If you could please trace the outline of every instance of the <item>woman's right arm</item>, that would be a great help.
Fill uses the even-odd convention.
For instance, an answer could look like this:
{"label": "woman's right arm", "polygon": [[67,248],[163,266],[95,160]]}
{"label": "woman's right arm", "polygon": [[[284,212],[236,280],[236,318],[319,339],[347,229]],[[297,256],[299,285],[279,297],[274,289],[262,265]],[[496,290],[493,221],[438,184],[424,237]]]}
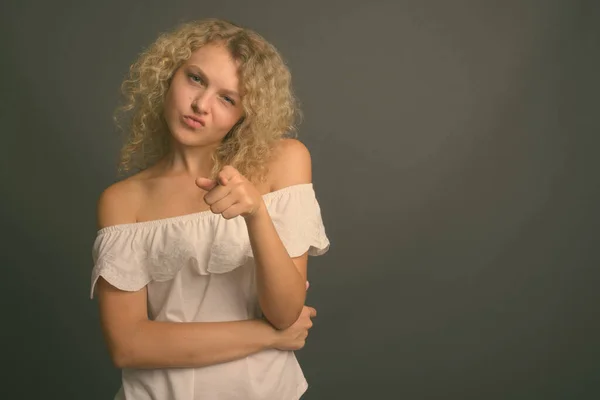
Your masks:
{"label": "woman's right arm", "polygon": [[113,362],[117,368],[156,368],[179,367],[200,367],[239,359],[265,349],[277,347],[278,336],[276,330],[265,321],[253,320],[222,322],[196,322],[188,323],[152,321],[148,319],[146,301],[146,288],[135,292],[120,291],[101,278],[97,282],[97,290],[102,330]]}
{"label": "woman's right arm", "polygon": [[[310,307],[304,307],[303,312],[294,325],[283,331],[277,330],[264,320],[251,320],[224,322],[191,322],[187,323],[151,321],[148,317],[146,286],[138,291],[123,291],[111,285],[101,276],[97,282],[96,291],[103,334],[113,362],[117,368],[156,368],[179,367],[201,367],[239,359],[262,350],[272,348],[283,350],[298,350],[304,346],[308,331],[312,324],[310,318],[316,316],[316,311]],[[139,191],[125,182],[120,182],[107,188],[100,197],[98,204],[98,228],[122,223],[135,222],[135,197],[139,196]]]}

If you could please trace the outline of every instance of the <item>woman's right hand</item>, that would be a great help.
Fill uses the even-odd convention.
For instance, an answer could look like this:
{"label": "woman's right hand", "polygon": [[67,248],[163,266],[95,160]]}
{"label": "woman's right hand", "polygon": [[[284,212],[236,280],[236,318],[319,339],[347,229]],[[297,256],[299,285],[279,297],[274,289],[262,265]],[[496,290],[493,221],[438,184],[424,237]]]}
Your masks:
{"label": "woman's right hand", "polygon": [[290,351],[298,350],[304,347],[306,339],[308,335],[308,331],[313,325],[311,318],[316,316],[317,312],[313,307],[304,306],[299,317],[291,326],[285,329],[276,331],[275,334],[275,340],[272,347],[279,350]]}

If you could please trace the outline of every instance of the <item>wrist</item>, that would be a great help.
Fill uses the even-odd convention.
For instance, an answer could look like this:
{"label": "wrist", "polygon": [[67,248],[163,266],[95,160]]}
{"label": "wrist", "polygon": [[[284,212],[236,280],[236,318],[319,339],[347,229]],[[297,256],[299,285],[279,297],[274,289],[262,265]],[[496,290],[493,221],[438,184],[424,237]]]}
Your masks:
{"label": "wrist", "polygon": [[266,204],[264,202],[261,197],[261,199],[258,205],[252,213],[244,216],[246,222],[251,222],[258,219],[264,218],[269,216],[268,212],[266,208]]}
{"label": "wrist", "polygon": [[276,348],[278,340],[278,330],[273,327],[269,322],[263,319],[258,319],[257,322],[261,328],[261,344],[264,349],[271,349]]}

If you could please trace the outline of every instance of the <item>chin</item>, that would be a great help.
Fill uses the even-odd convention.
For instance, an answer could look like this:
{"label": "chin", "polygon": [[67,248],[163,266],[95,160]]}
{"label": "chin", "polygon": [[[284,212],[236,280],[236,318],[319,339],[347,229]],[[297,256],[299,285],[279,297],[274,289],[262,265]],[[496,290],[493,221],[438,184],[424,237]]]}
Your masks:
{"label": "chin", "polygon": [[184,146],[194,147],[212,145],[216,144],[220,140],[215,140],[212,136],[206,135],[202,132],[196,132],[188,131],[183,129],[181,130],[172,132],[171,136],[174,141]]}

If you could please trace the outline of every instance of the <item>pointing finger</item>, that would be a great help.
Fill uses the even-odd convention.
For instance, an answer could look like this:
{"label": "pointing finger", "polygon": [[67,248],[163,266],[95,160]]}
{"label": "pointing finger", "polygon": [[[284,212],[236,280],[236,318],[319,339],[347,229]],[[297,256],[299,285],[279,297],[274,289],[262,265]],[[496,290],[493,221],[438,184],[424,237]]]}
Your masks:
{"label": "pointing finger", "polygon": [[201,177],[197,177],[199,178],[196,178],[195,182],[198,187],[207,191],[209,191],[216,187],[218,183],[216,180],[214,180],[207,178]]}
{"label": "pointing finger", "polygon": [[[223,185],[232,180],[235,176],[239,175],[239,174],[238,170],[233,167],[229,165],[225,165],[219,172],[218,175],[219,183]],[[225,183],[220,182],[222,178]]]}

